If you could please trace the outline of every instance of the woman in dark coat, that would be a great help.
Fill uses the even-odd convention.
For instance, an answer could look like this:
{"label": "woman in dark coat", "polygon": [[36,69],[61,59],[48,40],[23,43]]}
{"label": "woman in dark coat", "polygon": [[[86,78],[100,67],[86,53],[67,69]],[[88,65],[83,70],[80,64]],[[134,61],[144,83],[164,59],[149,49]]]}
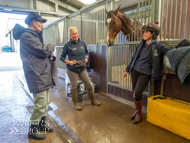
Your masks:
{"label": "woman in dark coat", "polygon": [[130,118],[133,122],[135,124],[141,122],[142,118],[142,112],[141,114],[142,106],[142,93],[147,85],[148,85],[150,79],[156,80],[161,79],[162,75],[163,56],[166,54],[169,49],[169,48],[157,41],[156,39],[159,34],[160,29],[158,25],[155,23],[150,23],[142,27],[143,32],[144,32],[142,41],[141,42],[137,47],[135,52],[132,57],[132,58],[125,71],[123,74],[123,77],[126,77],[128,73],[130,73],[132,78],[132,84],[133,96],[136,108],[135,111]]}
{"label": "woman in dark coat", "polygon": [[[80,110],[83,109],[79,105],[77,101],[77,83],[79,77],[83,82],[88,91],[88,95],[91,101],[92,106],[93,105],[100,106],[101,104],[101,103],[94,99],[94,94],[92,89],[92,85],[87,72],[86,67],[86,63],[87,63],[89,59],[88,52],[86,45],[78,36],[78,29],[75,27],[70,27],[70,31],[69,29],[70,35],[70,41],[64,45],[62,53],[60,60],[65,63],[66,63],[67,70],[67,74],[70,80],[71,86],[71,94],[73,103],[76,110]],[[68,57],[66,60],[66,55],[68,55]],[[80,60],[80,64],[78,64],[79,62]]]}

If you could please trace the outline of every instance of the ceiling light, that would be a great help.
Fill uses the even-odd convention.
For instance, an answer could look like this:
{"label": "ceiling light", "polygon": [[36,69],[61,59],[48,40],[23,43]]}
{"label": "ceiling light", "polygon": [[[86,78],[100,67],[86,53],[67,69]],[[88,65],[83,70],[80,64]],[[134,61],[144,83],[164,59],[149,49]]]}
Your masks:
{"label": "ceiling light", "polygon": [[95,0],[77,0],[80,1],[82,3],[87,4],[91,4],[97,1]]}

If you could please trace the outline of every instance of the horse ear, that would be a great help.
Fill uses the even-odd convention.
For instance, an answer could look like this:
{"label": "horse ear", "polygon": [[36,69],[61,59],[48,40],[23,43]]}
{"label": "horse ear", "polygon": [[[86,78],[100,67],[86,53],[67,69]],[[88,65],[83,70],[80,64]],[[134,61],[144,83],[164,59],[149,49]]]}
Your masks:
{"label": "horse ear", "polygon": [[105,8],[105,13],[108,14],[107,8],[106,10]]}
{"label": "horse ear", "polygon": [[116,16],[119,11],[120,9],[120,5],[114,12],[114,13]]}

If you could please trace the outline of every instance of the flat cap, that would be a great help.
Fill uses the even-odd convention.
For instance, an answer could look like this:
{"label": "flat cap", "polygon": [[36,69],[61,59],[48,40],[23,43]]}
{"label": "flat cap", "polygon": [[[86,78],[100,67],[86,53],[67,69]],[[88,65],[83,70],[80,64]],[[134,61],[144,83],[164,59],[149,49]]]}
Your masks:
{"label": "flat cap", "polygon": [[38,21],[42,21],[42,23],[48,22],[47,21],[47,19],[42,18],[39,14],[35,13],[31,13],[26,17],[25,22],[28,26],[30,24],[32,20]]}

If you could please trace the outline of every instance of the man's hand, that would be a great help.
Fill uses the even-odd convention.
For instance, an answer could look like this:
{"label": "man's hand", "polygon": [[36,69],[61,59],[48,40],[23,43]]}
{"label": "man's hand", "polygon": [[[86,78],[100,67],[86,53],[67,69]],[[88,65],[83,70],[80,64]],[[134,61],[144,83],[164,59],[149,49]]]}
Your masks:
{"label": "man's hand", "polygon": [[123,75],[123,77],[126,77],[128,73],[126,72],[124,72]]}
{"label": "man's hand", "polygon": [[50,63],[51,62],[52,62],[56,61],[56,57],[54,56],[49,56]]}
{"label": "man's hand", "polygon": [[53,59],[53,57],[50,57],[50,61],[54,60]]}

